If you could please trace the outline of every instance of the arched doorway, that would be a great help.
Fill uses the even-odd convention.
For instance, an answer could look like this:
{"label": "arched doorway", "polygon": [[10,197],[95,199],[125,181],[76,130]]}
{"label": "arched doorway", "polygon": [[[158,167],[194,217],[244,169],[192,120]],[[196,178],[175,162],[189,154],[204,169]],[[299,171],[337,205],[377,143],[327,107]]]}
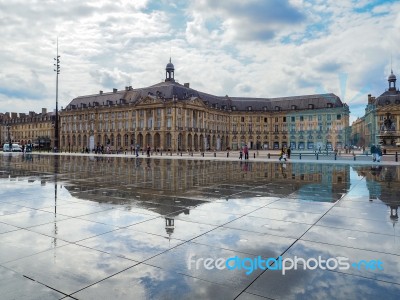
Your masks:
{"label": "arched doorway", "polygon": [[187,141],[187,146],[188,150],[193,150],[192,147],[193,149],[192,140],[192,135],[190,134],[188,134]]}
{"label": "arched doorway", "polygon": [[147,133],[146,136],[146,147],[150,146],[151,148],[152,146],[152,138],[150,133]]}
{"label": "arched doorway", "polygon": [[198,136],[196,133],[194,136],[194,150],[197,151],[199,150],[199,145]]}
{"label": "arched doorway", "polygon": [[161,147],[160,142],[160,135],[157,131],[157,133],[155,133],[154,138],[154,148],[159,149]]}
{"label": "arched doorway", "polygon": [[117,141],[116,145],[118,149],[121,147],[121,136],[119,133],[117,136]]}
{"label": "arched doorway", "polygon": [[217,137],[214,135],[213,134],[212,140],[212,144],[211,148],[214,149],[216,149],[217,145]]}
{"label": "arched doorway", "polygon": [[170,150],[172,146],[172,137],[170,133],[166,133],[165,145],[165,149],[166,149]]}
{"label": "arched doorway", "polygon": [[143,136],[140,132],[138,135],[137,142],[137,144],[141,147],[143,147]]}
{"label": "arched doorway", "polygon": [[180,151],[184,150],[184,144],[183,137],[181,133],[179,133],[178,136],[178,151]]}

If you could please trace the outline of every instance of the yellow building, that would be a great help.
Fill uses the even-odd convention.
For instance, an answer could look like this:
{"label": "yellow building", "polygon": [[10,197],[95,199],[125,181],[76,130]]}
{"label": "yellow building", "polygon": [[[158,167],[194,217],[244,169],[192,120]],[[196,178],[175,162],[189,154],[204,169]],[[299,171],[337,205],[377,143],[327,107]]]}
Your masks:
{"label": "yellow building", "polygon": [[41,149],[49,149],[53,146],[54,140],[54,113],[48,113],[47,109],[43,108],[41,113],[29,112],[28,114],[22,113],[15,113],[15,112],[3,114],[1,120],[1,137],[2,144],[9,142],[8,135],[9,135],[12,143],[17,143],[21,145],[32,144]]}
{"label": "yellow building", "polygon": [[189,83],[180,84],[174,80],[174,66],[171,61],[167,64],[165,81],[148,87],[134,89],[128,86],[123,90],[114,89],[108,93],[101,91],[95,95],[81,96],[74,99],[60,112],[60,149],[65,150],[78,151],[86,148],[91,149],[101,146],[114,150],[135,148],[137,144],[142,148],[149,146],[154,149],[177,151],[182,150],[191,150],[195,151],[237,149],[247,144],[250,149],[277,149],[290,146],[294,149],[330,149],[343,147],[349,140],[347,129],[349,125],[349,108],[335,94],[323,94],[276,98],[258,98],[217,96],[191,89]]}

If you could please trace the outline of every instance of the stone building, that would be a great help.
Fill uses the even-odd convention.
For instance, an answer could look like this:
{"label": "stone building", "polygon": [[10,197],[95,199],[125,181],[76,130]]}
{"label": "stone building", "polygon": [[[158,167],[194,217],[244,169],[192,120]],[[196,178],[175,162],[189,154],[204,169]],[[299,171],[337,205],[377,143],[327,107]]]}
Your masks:
{"label": "stone building", "polygon": [[368,147],[368,146],[380,144],[384,149],[391,150],[395,150],[400,144],[400,91],[396,87],[396,77],[391,70],[391,73],[388,77],[388,89],[378,97],[374,97],[368,94],[368,103],[365,110],[365,114],[363,117],[352,124],[352,137],[358,136],[360,140],[365,141],[364,145]]}
{"label": "stone building", "polygon": [[54,112],[48,113],[46,108],[43,108],[41,113],[36,113],[32,111],[28,113],[18,113],[14,112],[10,113],[8,112],[0,116],[1,131],[0,139],[3,144],[8,142],[8,133],[10,136],[11,142],[21,144],[19,145],[34,144],[37,148],[44,149],[48,149],[52,148],[54,141]]}
{"label": "stone building", "polygon": [[189,83],[179,84],[174,77],[175,69],[171,61],[166,65],[165,81],[143,88],[126,87],[123,91],[115,89],[108,93],[101,91],[98,94],[78,97],[72,100],[60,113],[60,149],[75,151],[88,148],[92,149],[100,145],[107,146],[112,150],[129,149],[138,145],[142,148],[149,146],[153,149],[177,151],[182,150],[213,150],[238,149],[246,144],[252,149],[277,149],[290,146],[294,149],[341,148],[350,141],[346,130],[349,125],[349,108],[335,94],[324,94],[274,98],[260,98],[217,96],[205,93],[191,88]]}

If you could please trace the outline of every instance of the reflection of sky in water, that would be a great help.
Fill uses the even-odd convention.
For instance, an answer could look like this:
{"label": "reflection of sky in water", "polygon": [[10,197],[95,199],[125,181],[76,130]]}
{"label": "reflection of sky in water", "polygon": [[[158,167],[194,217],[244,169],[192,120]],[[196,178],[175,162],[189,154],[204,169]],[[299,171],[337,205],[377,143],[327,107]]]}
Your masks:
{"label": "reflection of sky in water", "polygon": [[[38,156],[33,155],[31,160],[22,160],[22,156],[0,157],[0,216],[1,228],[0,263],[60,291],[72,293],[84,287],[75,297],[110,298],[117,299],[132,295],[154,298],[165,296],[209,298],[216,297],[233,299],[254,280],[239,272],[233,273],[198,271],[189,271],[185,260],[191,255],[210,257],[228,255],[276,257],[284,253],[308,255],[325,252],[330,254],[343,253],[356,257],[365,252],[368,257],[383,250],[387,264],[392,262],[392,269],[383,277],[374,277],[358,280],[349,273],[345,282],[378,285],[372,280],[378,278],[392,283],[399,266],[393,260],[400,251],[395,209],[399,206],[398,194],[400,181],[398,168],[389,167],[307,164],[249,163],[246,169],[238,162],[147,159],[68,157]],[[245,291],[272,297],[295,298],[297,291],[321,293],[318,278],[326,278],[340,285],[344,284],[339,275],[318,271],[319,277],[307,272],[301,279],[291,275],[294,287],[299,279],[302,286],[283,290],[275,289],[276,294],[263,290],[262,286],[269,286],[266,272]],[[378,287],[389,295],[390,287]],[[125,271],[126,267],[139,263],[144,262]],[[89,289],[84,286],[95,283]],[[356,291],[348,288],[349,293]]]}

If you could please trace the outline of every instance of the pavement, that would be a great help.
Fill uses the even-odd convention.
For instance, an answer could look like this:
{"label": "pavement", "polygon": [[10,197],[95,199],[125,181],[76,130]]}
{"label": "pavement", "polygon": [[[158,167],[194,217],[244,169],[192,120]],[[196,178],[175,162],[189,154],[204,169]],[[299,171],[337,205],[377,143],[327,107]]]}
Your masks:
{"label": "pavement", "polygon": [[[321,153],[315,154],[317,153],[306,151],[294,152],[287,161],[294,163],[309,163],[309,162],[325,164],[334,164],[381,165],[400,165],[398,157],[396,162],[396,154],[394,153],[383,155],[380,162],[373,162],[370,154],[364,154],[360,151],[356,151],[348,154],[344,153],[335,156],[331,151],[328,155]],[[168,159],[173,159],[196,160],[202,159],[222,161],[239,161],[239,151],[218,151],[214,152],[210,151],[202,152],[194,152],[192,153],[184,151],[186,152],[152,152],[149,158]],[[279,161],[280,152],[276,150],[262,150],[256,151],[250,150],[249,155],[249,162],[270,162]],[[135,154],[128,151],[117,154],[96,154],[92,153],[68,152],[57,153],[45,152],[34,152],[34,154],[43,155],[79,156],[102,157],[119,157],[136,158]],[[139,158],[147,157],[146,152],[140,152]],[[14,155],[21,155],[21,153],[11,153]],[[2,153],[6,155],[10,153]],[[244,157],[241,161],[245,161]]]}
{"label": "pavement", "polygon": [[226,158],[226,152],[200,154],[153,155],[151,159],[125,154],[102,155],[58,153],[28,154],[6,153],[0,157],[0,299],[286,299],[398,299],[400,292],[400,233],[396,216],[400,203],[397,196],[400,186],[398,163],[385,159],[379,164],[362,157],[341,156],[338,160],[312,156],[291,159],[289,164],[279,163],[276,155],[268,159],[268,152],[260,152],[256,158],[250,156],[249,163],[239,162],[238,153],[232,152]]}

